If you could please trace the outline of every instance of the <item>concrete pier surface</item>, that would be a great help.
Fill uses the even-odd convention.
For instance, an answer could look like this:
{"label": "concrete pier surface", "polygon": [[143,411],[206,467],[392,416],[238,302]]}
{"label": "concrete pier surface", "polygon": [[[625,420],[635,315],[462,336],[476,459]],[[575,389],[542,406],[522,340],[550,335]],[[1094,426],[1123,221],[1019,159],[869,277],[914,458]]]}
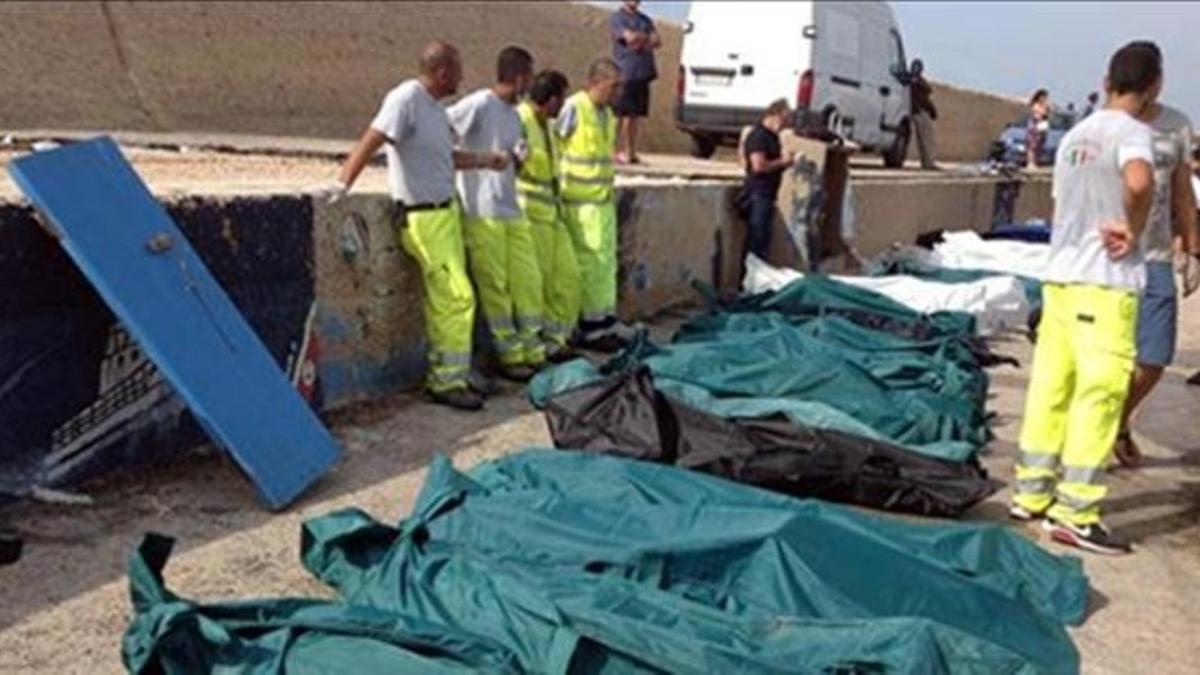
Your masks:
{"label": "concrete pier surface", "polygon": [[[385,520],[405,516],[423,479],[424,468],[435,453],[446,453],[462,468],[524,447],[550,443],[545,424],[516,387],[510,387],[480,414],[455,413],[401,393],[334,416],[333,427],[347,454],[336,470],[287,513],[271,514],[260,508],[248,484],[227,459],[215,453],[185,455],[152,471],[117,476],[91,488],[96,503],[88,508],[27,504],[9,516],[28,541],[25,559],[0,573],[0,673],[119,673],[119,642],[130,612],[124,571],[127,556],[147,529],[178,536],[180,550],[165,573],[171,588],[189,597],[210,600],[287,595],[322,596],[328,593],[305,573],[298,562],[299,526],[303,519],[347,506],[358,506]],[[1194,429],[1200,389],[1183,384],[1185,376],[1200,367],[1200,297],[1183,303],[1180,354],[1134,427],[1146,457],[1141,470],[1113,472],[1107,519],[1117,530],[1137,540],[1137,553],[1124,557],[1085,556],[1085,569],[1094,589],[1088,621],[1071,632],[1081,653],[1084,673],[1121,675],[1129,673],[1192,674],[1200,667],[1200,645],[1194,630],[1200,622],[1200,446]],[[1009,483],[1032,350],[1022,338],[998,345],[1021,360],[1021,368],[1002,367],[992,372],[992,409],[998,413],[997,437],[983,457],[994,477]],[[1005,523],[1006,489],[967,514],[969,520]],[[1020,531],[1055,553],[1069,552],[1029,525]]]}
{"label": "concrete pier surface", "polygon": [[[248,483],[221,453],[165,447],[152,468],[111,471],[81,487],[96,500],[90,507],[29,503],[6,509],[4,519],[26,539],[25,559],[0,571],[0,673],[119,673],[119,642],[131,612],[124,575],[127,556],[146,530],[178,536],[179,553],[166,573],[170,587],[189,597],[210,600],[287,595],[327,595],[298,565],[299,522],[351,504],[393,521],[407,513],[433,454],[448,453],[461,467],[550,440],[542,420],[514,386],[490,401],[486,411],[472,416],[429,405],[409,393],[421,370],[420,284],[411,262],[394,245],[383,169],[368,168],[350,198],[335,206],[311,202],[305,192],[335,175],[341,143],[245,136],[152,135],[125,139],[127,155],[189,235],[258,330],[279,328],[280,355],[300,329],[313,331],[322,348],[315,366],[323,408],[346,451],[345,460],[292,510],[274,515],[262,509]],[[1200,670],[1200,646],[1193,627],[1200,623],[1200,444],[1193,429],[1200,389],[1184,385],[1185,376],[1200,367],[1200,298],[1182,304],[1179,358],[1134,427],[1147,458],[1141,470],[1114,472],[1109,522],[1140,543],[1136,555],[1120,558],[1086,557],[1085,567],[1094,587],[1091,617],[1074,633],[1086,673],[1193,673]],[[646,166],[623,170],[621,178],[621,311],[628,317],[649,317],[656,331],[668,331],[694,300],[693,281],[736,286],[731,259],[741,227],[727,208],[739,171],[733,163],[648,154]],[[947,166],[946,171],[884,170],[870,161],[855,161],[851,175],[859,210],[859,248],[870,253],[936,228],[986,228],[999,178],[979,174],[968,164]],[[1014,337],[999,346],[1025,365],[993,370],[990,409],[997,411],[996,434],[983,460],[995,477],[1010,483],[1031,350],[1026,340]],[[36,246],[31,275],[55,246],[37,233],[32,214],[6,177],[0,180],[0,219]],[[1023,176],[1018,216],[1049,215],[1048,178],[1042,171]],[[968,514],[972,520],[1005,522],[1006,490]],[[1021,530],[1053,551],[1066,553],[1033,526]],[[262,287],[266,281],[292,284],[284,295],[267,295]],[[54,275],[77,275],[66,262],[57,261]],[[0,148],[0,166],[15,155]],[[81,306],[99,302],[80,295]]]}

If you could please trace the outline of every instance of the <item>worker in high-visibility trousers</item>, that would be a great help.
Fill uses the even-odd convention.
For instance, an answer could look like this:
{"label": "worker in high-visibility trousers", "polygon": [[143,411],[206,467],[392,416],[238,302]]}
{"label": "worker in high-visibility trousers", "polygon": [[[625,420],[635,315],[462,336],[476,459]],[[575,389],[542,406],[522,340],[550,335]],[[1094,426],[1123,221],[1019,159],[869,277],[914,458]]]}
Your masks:
{"label": "worker in high-visibility trousers", "polygon": [[533,229],[543,287],[544,316],[542,334],[549,360],[557,361],[569,356],[571,339],[580,318],[580,274],[573,243],[563,216],[556,170],[557,141],[549,129],[550,122],[559,115],[569,86],[567,78],[559,71],[543,71],[536,76],[530,91],[529,100],[517,106],[528,151],[517,175],[518,196],[526,217]]}
{"label": "worker in high-visibility trousers", "polygon": [[1147,221],[1154,194],[1154,152],[1152,130],[1135,117],[1158,97],[1162,81],[1161,56],[1152,43],[1133,42],[1117,51],[1110,60],[1107,79],[1108,99],[1104,110],[1095,112],[1072,128],[1060,143],[1053,174],[1054,224],[1043,292],[1044,306],[1026,400],[1011,517],[1020,520],[1044,519],[1044,526],[1055,541],[1096,552],[1118,555],[1133,550],[1101,524],[1101,504],[1107,492],[1103,482],[1118,430],[1134,367],[1138,293],[1145,283],[1145,267],[1139,241]]}
{"label": "worker in high-visibility trousers", "polygon": [[426,46],[419,59],[419,77],[403,82],[388,93],[375,117],[344,164],[336,182],[319,190],[332,203],[343,198],[375,152],[385,144],[390,189],[393,196],[401,246],[415,259],[421,270],[424,284],[423,310],[429,344],[426,386],[433,402],[464,410],[479,410],[484,403],[480,395],[469,388],[468,375],[470,365],[475,299],[466,269],[460,207],[454,197],[455,170],[484,169],[497,172],[506,170],[510,162],[509,153],[468,153],[455,150],[449,118],[439,100],[455,93],[463,75],[459,51],[447,42],[435,41]]}
{"label": "worker in high-visibility trousers", "polygon": [[614,352],[632,339],[632,331],[616,319],[617,287],[617,222],[615,201],[613,155],[616,141],[616,120],[611,104],[621,83],[618,66],[609,58],[594,61],[589,68],[586,88],[568,98],[555,124],[555,131],[559,141],[559,174],[564,216],[573,240],[581,275],[581,316],[577,344],[583,348]]}
{"label": "worker in high-visibility trousers", "polygon": [[525,49],[511,45],[501,50],[497,59],[497,80],[493,85],[471,93],[449,108],[448,115],[464,150],[482,153],[492,149],[512,154],[513,162],[504,172],[459,173],[458,184],[465,212],[464,229],[469,267],[499,362],[499,374],[507,379],[523,383],[545,364],[545,349],[541,339],[543,316],[543,288],[532,228],[521,209],[517,196],[516,165],[522,163],[528,153],[516,107],[520,97],[527,93],[533,78],[533,58]]}

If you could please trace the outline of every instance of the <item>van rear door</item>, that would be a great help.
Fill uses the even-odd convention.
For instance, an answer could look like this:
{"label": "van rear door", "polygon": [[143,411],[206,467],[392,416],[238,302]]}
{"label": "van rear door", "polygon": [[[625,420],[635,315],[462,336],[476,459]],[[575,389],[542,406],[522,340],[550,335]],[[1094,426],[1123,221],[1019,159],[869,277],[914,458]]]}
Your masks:
{"label": "van rear door", "polygon": [[877,97],[875,119],[870,126],[871,135],[875,137],[867,142],[878,147],[883,147],[890,144],[897,127],[909,113],[910,99],[905,77],[907,70],[902,40],[890,9],[887,5],[878,5],[870,19],[863,24],[870,32],[870,55],[863,60],[863,78],[867,93]]}
{"label": "van rear door", "polygon": [[787,98],[794,106],[800,75],[810,67],[812,41],[805,37],[805,27],[812,24],[813,2],[692,2],[689,13],[690,32],[685,35],[681,58],[685,78],[684,104],[688,106],[754,109],[763,109],[776,98]]}
{"label": "van rear door", "polygon": [[839,119],[838,130],[857,141],[861,141],[860,134],[864,116],[870,116],[871,104],[865,99],[862,68],[865,46],[860,3],[818,2],[816,13],[815,68],[817,93],[810,106],[815,113],[823,114],[827,111],[834,111]]}

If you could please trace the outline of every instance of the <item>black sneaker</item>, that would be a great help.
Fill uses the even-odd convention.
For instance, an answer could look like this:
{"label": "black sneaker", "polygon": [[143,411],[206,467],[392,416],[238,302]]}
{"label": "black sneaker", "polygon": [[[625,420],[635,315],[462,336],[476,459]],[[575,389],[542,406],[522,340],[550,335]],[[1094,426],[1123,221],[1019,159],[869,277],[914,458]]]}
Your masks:
{"label": "black sneaker", "polygon": [[603,333],[591,333],[589,334],[582,334],[577,341],[576,345],[579,349],[609,354],[616,353],[625,347],[627,343],[615,335]]}
{"label": "black sneaker", "polygon": [[1100,522],[1084,526],[1075,525],[1048,517],[1043,522],[1043,527],[1054,541],[1097,553],[1111,555],[1119,555],[1131,553],[1133,549],[1131,545],[1114,537]]}
{"label": "black sneaker", "polygon": [[20,559],[23,549],[24,542],[15,531],[0,528],[0,565],[7,565],[16,563]]}
{"label": "black sneaker", "polygon": [[429,397],[435,403],[460,410],[471,411],[477,411],[483,408],[484,400],[480,395],[468,388],[458,388],[440,392],[429,391]]}
{"label": "black sneaker", "polygon": [[473,369],[468,372],[467,379],[467,384],[470,390],[484,398],[497,394],[501,389],[494,379],[486,376],[478,370]]}
{"label": "black sneaker", "polygon": [[639,327],[631,326],[617,322],[605,327],[582,332],[577,341],[577,346],[582,349],[606,353],[615,353],[627,347],[639,334]]}
{"label": "black sneaker", "polygon": [[513,382],[524,383],[528,381],[537,373],[531,366],[523,365],[517,365],[501,366],[498,372],[501,377]]}
{"label": "black sneaker", "polygon": [[579,356],[571,347],[555,345],[556,346],[548,346],[546,350],[546,362],[553,364],[563,363],[575,359]]}

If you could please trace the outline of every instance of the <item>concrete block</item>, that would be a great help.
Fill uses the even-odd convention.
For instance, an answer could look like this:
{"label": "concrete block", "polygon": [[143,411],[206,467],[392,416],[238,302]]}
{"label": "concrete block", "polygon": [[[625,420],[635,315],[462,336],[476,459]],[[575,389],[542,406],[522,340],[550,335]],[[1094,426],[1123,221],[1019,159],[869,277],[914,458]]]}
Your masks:
{"label": "concrete block", "polygon": [[318,372],[327,409],[384,395],[417,383],[424,370],[425,335],[422,314],[422,281],[418,266],[401,249],[392,215],[392,200],[385,195],[355,195],[335,204],[314,203],[312,228],[317,300],[316,334],[320,345]]}
{"label": "concrete block", "polygon": [[699,298],[691,285],[696,281],[718,286],[722,282],[730,238],[734,235],[734,216],[729,211],[729,200],[733,187],[725,183],[705,182],[622,187],[618,193],[619,250],[619,311],[626,319],[645,318],[671,307],[695,302]]}

